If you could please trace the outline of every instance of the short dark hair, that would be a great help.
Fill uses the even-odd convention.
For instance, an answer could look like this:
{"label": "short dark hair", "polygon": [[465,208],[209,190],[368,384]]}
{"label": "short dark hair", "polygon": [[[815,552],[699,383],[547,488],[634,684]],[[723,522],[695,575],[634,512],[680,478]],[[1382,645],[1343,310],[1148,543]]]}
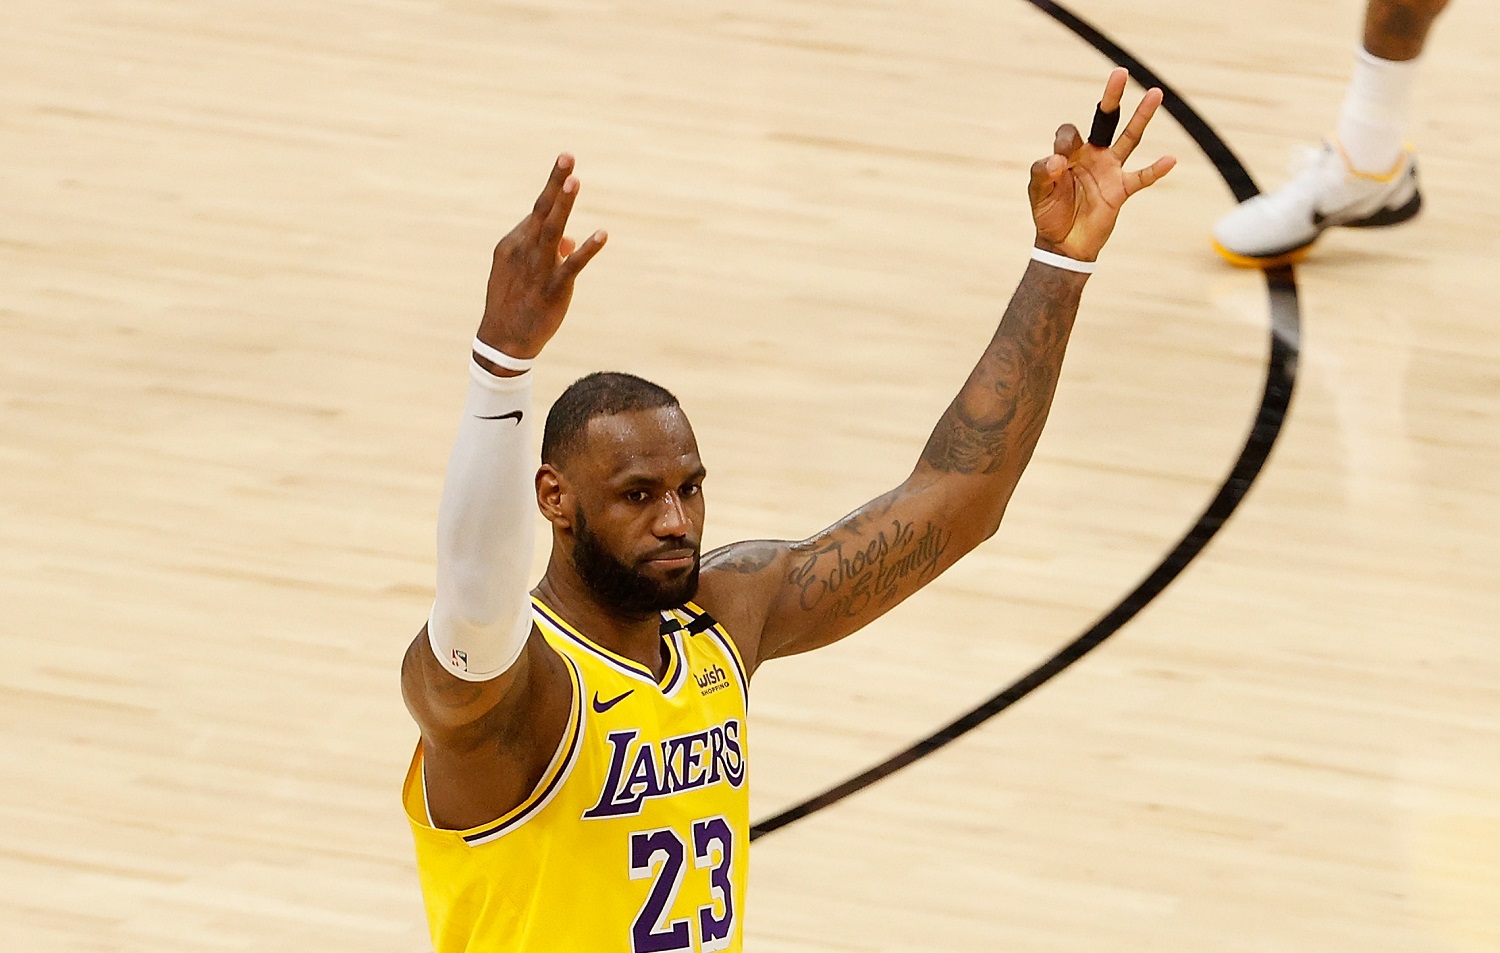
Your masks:
{"label": "short dark hair", "polygon": [[541,462],[554,465],[575,448],[592,418],[626,412],[680,406],[677,398],[665,388],[634,375],[621,372],[594,372],[575,381],[559,396],[550,409],[545,422],[541,451]]}

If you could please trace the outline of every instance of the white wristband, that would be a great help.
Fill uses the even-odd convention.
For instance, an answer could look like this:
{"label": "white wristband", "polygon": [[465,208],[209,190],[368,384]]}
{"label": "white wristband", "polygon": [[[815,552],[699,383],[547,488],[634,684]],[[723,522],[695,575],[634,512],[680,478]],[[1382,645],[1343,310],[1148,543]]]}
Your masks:
{"label": "white wristband", "polygon": [[1034,247],[1031,253],[1031,259],[1047,265],[1061,269],[1084,274],[1091,274],[1095,272],[1097,263],[1081,261]]}
{"label": "white wristband", "polygon": [[485,343],[476,336],[472,346],[473,351],[498,366],[505,369],[520,372],[528,371],[533,367],[534,360],[517,358],[507,354]]}

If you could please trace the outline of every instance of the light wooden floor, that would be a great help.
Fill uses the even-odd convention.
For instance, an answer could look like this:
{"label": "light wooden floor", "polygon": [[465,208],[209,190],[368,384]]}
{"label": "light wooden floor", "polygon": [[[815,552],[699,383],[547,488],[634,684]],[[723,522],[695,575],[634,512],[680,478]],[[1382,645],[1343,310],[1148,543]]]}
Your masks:
{"label": "light wooden floor", "polygon": [[[1107,63],[1021,0],[491,4],[465,0],[336,0],[327,3],[10,0],[0,5],[0,858],[0,947],[7,951],[292,951],[418,953],[428,948],[397,788],[414,735],[396,693],[396,661],[430,600],[434,512],[491,245],[525,209],[556,150],[576,150],[584,183],[577,223],[612,231],[539,375],[543,398],[597,366],[646,372],[682,396],[712,469],[709,541],[809,533],[900,478],[985,339],[1026,256],[1025,170],[1062,119],[1087,120]],[[1403,231],[1332,237],[1300,275],[1305,350],[1291,419],[1260,484],[1202,560],[1116,639],[1000,719],[885,784],[756,844],[749,950],[1472,953],[1500,948],[1500,335],[1493,267],[1500,244],[1493,61],[1500,9],[1460,0],[1440,23],[1421,79],[1416,130],[1430,212]],[[1172,179],[1131,207],[1091,288],[1049,431],[999,538],[905,608],[843,646],[765,669],[755,699],[756,814],[762,816],[876,761],[986,696],[1072,638],[1147,572],[1211,497],[1238,449],[1259,398],[1267,340],[1264,284],[1213,259],[1206,231],[1230,201],[1213,169],[1165,116],[1146,147],[1184,160]],[[1077,1],[1075,7],[1186,93],[1265,185],[1281,182],[1287,153],[1331,124],[1358,32],[1358,4]]]}

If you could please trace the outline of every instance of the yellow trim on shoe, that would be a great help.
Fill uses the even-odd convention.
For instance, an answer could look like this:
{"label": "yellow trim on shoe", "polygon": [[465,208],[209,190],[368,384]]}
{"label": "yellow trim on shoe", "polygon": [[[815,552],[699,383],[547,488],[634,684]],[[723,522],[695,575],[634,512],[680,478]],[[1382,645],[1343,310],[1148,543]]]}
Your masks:
{"label": "yellow trim on shoe", "polygon": [[1232,265],[1242,268],[1263,270],[1300,263],[1307,257],[1312,246],[1312,242],[1292,251],[1273,257],[1263,258],[1241,255],[1231,251],[1215,239],[1211,241],[1214,250]]}
{"label": "yellow trim on shoe", "polygon": [[1330,141],[1338,152],[1346,171],[1353,177],[1378,183],[1387,184],[1398,178],[1406,169],[1409,164],[1413,150],[1409,143],[1404,143],[1402,152],[1398,158],[1396,164],[1389,172],[1380,174],[1365,172],[1356,168],[1339,140],[1335,137],[1330,137]]}

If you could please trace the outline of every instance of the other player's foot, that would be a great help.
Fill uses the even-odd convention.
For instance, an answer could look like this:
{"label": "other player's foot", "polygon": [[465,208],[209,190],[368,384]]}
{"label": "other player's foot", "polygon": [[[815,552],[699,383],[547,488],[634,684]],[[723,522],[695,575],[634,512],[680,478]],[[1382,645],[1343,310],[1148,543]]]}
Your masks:
{"label": "other player's foot", "polygon": [[1322,231],[1335,226],[1363,228],[1396,225],[1416,217],[1422,205],[1413,153],[1404,150],[1396,166],[1389,173],[1377,176],[1353,171],[1338,146],[1326,140],[1321,149],[1312,150],[1301,170],[1285,186],[1246,201],[1219,220],[1214,229],[1214,247],[1228,262],[1241,267],[1269,268],[1301,261]]}

